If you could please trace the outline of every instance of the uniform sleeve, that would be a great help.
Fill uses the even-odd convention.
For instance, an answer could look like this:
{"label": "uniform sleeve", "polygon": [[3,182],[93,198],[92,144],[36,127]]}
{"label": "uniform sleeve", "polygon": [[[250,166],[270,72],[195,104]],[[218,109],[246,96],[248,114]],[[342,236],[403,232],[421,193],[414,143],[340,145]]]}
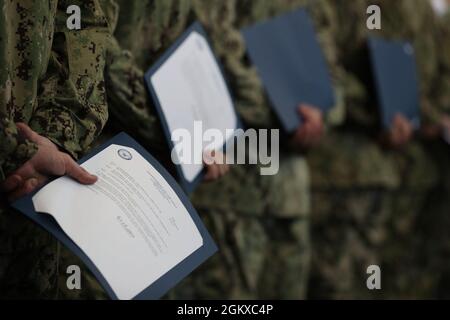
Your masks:
{"label": "uniform sleeve", "polygon": [[[33,109],[37,90],[37,80],[47,65],[48,51],[53,32],[53,27],[52,23],[55,11],[55,1],[49,1],[45,3],[26,0],[19,2],[2,2],[2,9],[0,13],[0,138],[0,181],[4,180],[7,175],[15,170],[32,157],[37,150],[37,146],[31,142],[21,139],[17,131],[16,122],[27,122]],[[39,64],[34,63],[37,57],[41,58]]]}
{"label": "uniform sleeve", "polygon": [[[109,34],[107,22],[96,0],[78,1],[66,1],[59,1],[55,27],[55,33],[50,61],[47,73],[41,84],[37,107],[30,121],[30,126],[40,134],[48,138],[76,159],[88,151],[91,145],[101,132],[108,118],[108,111],[104,84],[105,48]],[[67,14],[66,10],[69,5],[78,5],[81,10],[81,30],[69,30],[66,25]]]}
{"label": "uniform sleeve", "polygon": [[37,151],[37,146],[33,143],[27,140],[23,140],[19,137],[15,123],[11,122],[7,117],[2,116],[0,123],[0,181],[4,180],[8,174],[14,171],[31,158]]}
{"label": "uniform sleeve", "polygon": [[115,39],[111,39],[108,48],[108,61],[105,75],[108,98],[111,117],[110,122],[116,127],[123,128],[127,128],[127,131],[153,150],[165,150],[167,143],[155,108],[150,99],[144,83],[144,75],[141,69],[137,67],[135,62],[130,52],[122,49]]}

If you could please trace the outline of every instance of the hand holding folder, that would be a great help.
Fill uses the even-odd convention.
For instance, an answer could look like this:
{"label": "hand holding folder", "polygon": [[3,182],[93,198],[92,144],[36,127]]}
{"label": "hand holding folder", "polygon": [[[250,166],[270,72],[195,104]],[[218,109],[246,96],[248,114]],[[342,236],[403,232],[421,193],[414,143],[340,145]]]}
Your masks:
{"label": "hand holding folder", "polygon": [[411,123],[414,129],[418,129],[420,125],[419,82],[415,57],[414,49],[411,44],[405,41],[392,41],[386,40],[376,37],[371,37],[368,42],[371,59],[372,68],[378,102],[380,106],[381,122],[385,129],[391,128],[394,123],[396,117],[400,114]]}
{"label": "hand holding folder", "polygon": [[273,107],[280,120],[284,130],[288,133],[294,133],[302,123],[302,118],[298,111],[298,105],[307,104],[318,108],[325,114],[335,103],[335,99],[330,76],[322,51],[319,45],[313,25],[306,10],[301,9],[244,29],[243,33],[246,43],[249,56],[258,71]]}
{"label": "hand holding folder", "polygon": [[15,203],[14,207],[47,230],[78,256],[93,273],[112,299],[158,299],[190,273],[215,252],[217,248],[185,194],[162,166],[146,151],[126,134],[120,134],[81,161],[82,166],[97,175],[99,179],[96,184],[89,186],[82,185],[67,177],[60,178],[48,184],[32,196],[24,198]]}
{"label": "hand holding folder", "polygon": [[12,202],[26,195],[31,193],[48,182],[49,178],[53,176],[57,176],[68,175],[77,181],[82,184],[91,184],[95,183],[97,179],[79,166],[69,155],[59,150],[57,146],[51,141],[35,132],[27,125],[23,123],[17,123],[16,125],[21,137],[35,143],[38,149],[36,153],[33,157],[14,172],[1,184],[1,191],[7,193],[8,200]]}
{"label": "hand holding folder", "polygon": [[411,139],[413,132],[419,128],[420,124],[420,114],[418,80],[418,76],[415,58],[414,49],[411,44],[405,41],[390,41],[375,37],[371,37],[368,42],[376,93],[380,107],[381,122],[385,132],[383,139],[387,146],[395,148],[403,146]]}
{"label": "hand holding folder", "polygon": [[[151,96],[154,102],[166,136],[176,167],[179,183],[186,192],[191,193],[204,178],[205,165],[200,161],[204,152],[211,152],[218,154],[225,149],[225,145],[234,138],[236,130],[240,127],[240,122],[236,113],[233,100],[219,64],[210,45],[205,31],[199,23],[194,23],[160,58],[146,73],[145,80]],[[180,130],[188,132],[194,139],[193,147],[183,151],[183,143],[174,138]],[[221,132],[223,138],[208,147],[209,143],[203,139],[203,133],[210,128]],[[228,168],[220,166],[208,171],[205,179],[210,179],[222,174]],[[187,161],[181,160],[182,156],[188,153],[193,157]],[[202,129],[197,131],[196,123],[201,123]],[[196,139],[198,134],[202,136],[198,144]]]}
{"label": "hand holding folder", "polygon": [[298,108],[298,112],[303,122],[303,124],[296,130],[291,139],[294,148],[303,149],[308,149],[313,147],[319,144],[324,132],[323,118],[323,114],[320,110],[312,106],[302,104]]}

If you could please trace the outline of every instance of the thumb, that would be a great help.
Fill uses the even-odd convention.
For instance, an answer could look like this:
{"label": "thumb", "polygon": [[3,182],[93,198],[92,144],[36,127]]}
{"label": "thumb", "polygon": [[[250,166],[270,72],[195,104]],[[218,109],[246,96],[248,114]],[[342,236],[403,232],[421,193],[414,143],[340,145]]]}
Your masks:
{"label": "thumb", "polygon": [[303,117],[305,116],[305,114],[306,112],[307,114],[305,105],[301,104],[299,106],[298,104],[297,110],[299,115]]}
{"label": "thumb", "polygon": [[85,169],[80,166],[71,158],[68,155],[64,158],[66,175],[72,178],[78,182],[85,185],[91,185],[95,183],[98,179],[96,176],[92,175],[85,170]]}
{"label": "thumb", "polygon": [[39,139],[39,135],[35,132],[27,125],[24,123],[17,123],[16,125],[19,135],[23,138],[31,141],[37,143]]}

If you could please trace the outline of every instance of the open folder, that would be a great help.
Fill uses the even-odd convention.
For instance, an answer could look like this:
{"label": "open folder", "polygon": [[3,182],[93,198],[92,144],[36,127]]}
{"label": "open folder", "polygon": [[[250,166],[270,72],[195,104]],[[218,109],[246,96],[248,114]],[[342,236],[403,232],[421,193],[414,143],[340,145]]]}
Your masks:
{"label": "open folder", "polygon": [[[176,165],[179,183],[187,193],[191,193],[203,178],[203,169],[202,156],[204,151],[223,151],[227,143],[233,140],[237,129],[241,127],[240,122],[236,113],[234,103],[220,66],[210,46],[206,33],[201,24],[197,22],[190,26],[178,40],[174,43],[146,73],[145,78],[147,86],[156,108],[172,153],[172,159]],[[202,135],[211,129],[221,134],[213,134],[216,138],[213,142],[204,140]],[[180,135],[184,132],[188,133],[190,142],[186,143],[187,137]]]}
{"label": "open folder", "polygon": [[380,107],[382,124],[386,128],[391,128],[394,117],[398,113],[404,115],[412,124],[417,129],[420,125],[420,111],[419,94],[418,77],[414,49],[412,45],[408,42],[400,41],[390,41],[375,37],[369,38],[369,48],[376,91]]}
{"label": "open folder", "polygon": [[325,112],[335,105],[335,98],[331,79],[323,53],[317,40],[315,30],[311,20],[305,9],[300,9],[293,12],[279,16],[268,21],[246,28],[242,31],[245,39],[249,57],[257,69],[276,113],[280,120],[284,130],[289,133],[295,131],[302,122],[298,113],[298,105],[303,102],[319,108]]}
{"label": "open folder", "polygon": [[217,251],[217,247],[185,194],[164,168],[145,150],[135,141],[123,132],[79,162],[83,167],[100,178],[93,186],[83,186],[67,177],[56,179],[31,196],[19,200],[13,206],[52,234],[85,263],[112,299],[128,300],[133,299],[158,299]]}

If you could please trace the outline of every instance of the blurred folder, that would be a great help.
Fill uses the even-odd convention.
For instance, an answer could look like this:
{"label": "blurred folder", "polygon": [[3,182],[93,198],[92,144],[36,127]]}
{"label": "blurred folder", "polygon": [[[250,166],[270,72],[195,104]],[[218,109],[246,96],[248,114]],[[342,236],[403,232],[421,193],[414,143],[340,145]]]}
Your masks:
{"label": "blurred folder", "polygon": [[414,48],[410,43],[401,41],[390,41],[375,37],[369,38],[369,48],[371,59],[375,87],[380,107],[382,125],[386,128],[391,127],[394,118],[397,113],[404,115],[413,125],[417,129],[420,125],[420,117],[419,94],[418,78]]}
{"label": "blurred folder", "polygon": [[295,131],[301,123],[301,119],[298,113],[298,105],[303,102],[317,107],[325,112],[335,105],[335,99],[331,79],[323,53],[317,39],[313,24],[306,10],[300,9],[295,11],[255,25],[244,29],[242,32],[246,42],[249,57],[257,69],[276,113],[280,120],[284,130],[289,133]]}

